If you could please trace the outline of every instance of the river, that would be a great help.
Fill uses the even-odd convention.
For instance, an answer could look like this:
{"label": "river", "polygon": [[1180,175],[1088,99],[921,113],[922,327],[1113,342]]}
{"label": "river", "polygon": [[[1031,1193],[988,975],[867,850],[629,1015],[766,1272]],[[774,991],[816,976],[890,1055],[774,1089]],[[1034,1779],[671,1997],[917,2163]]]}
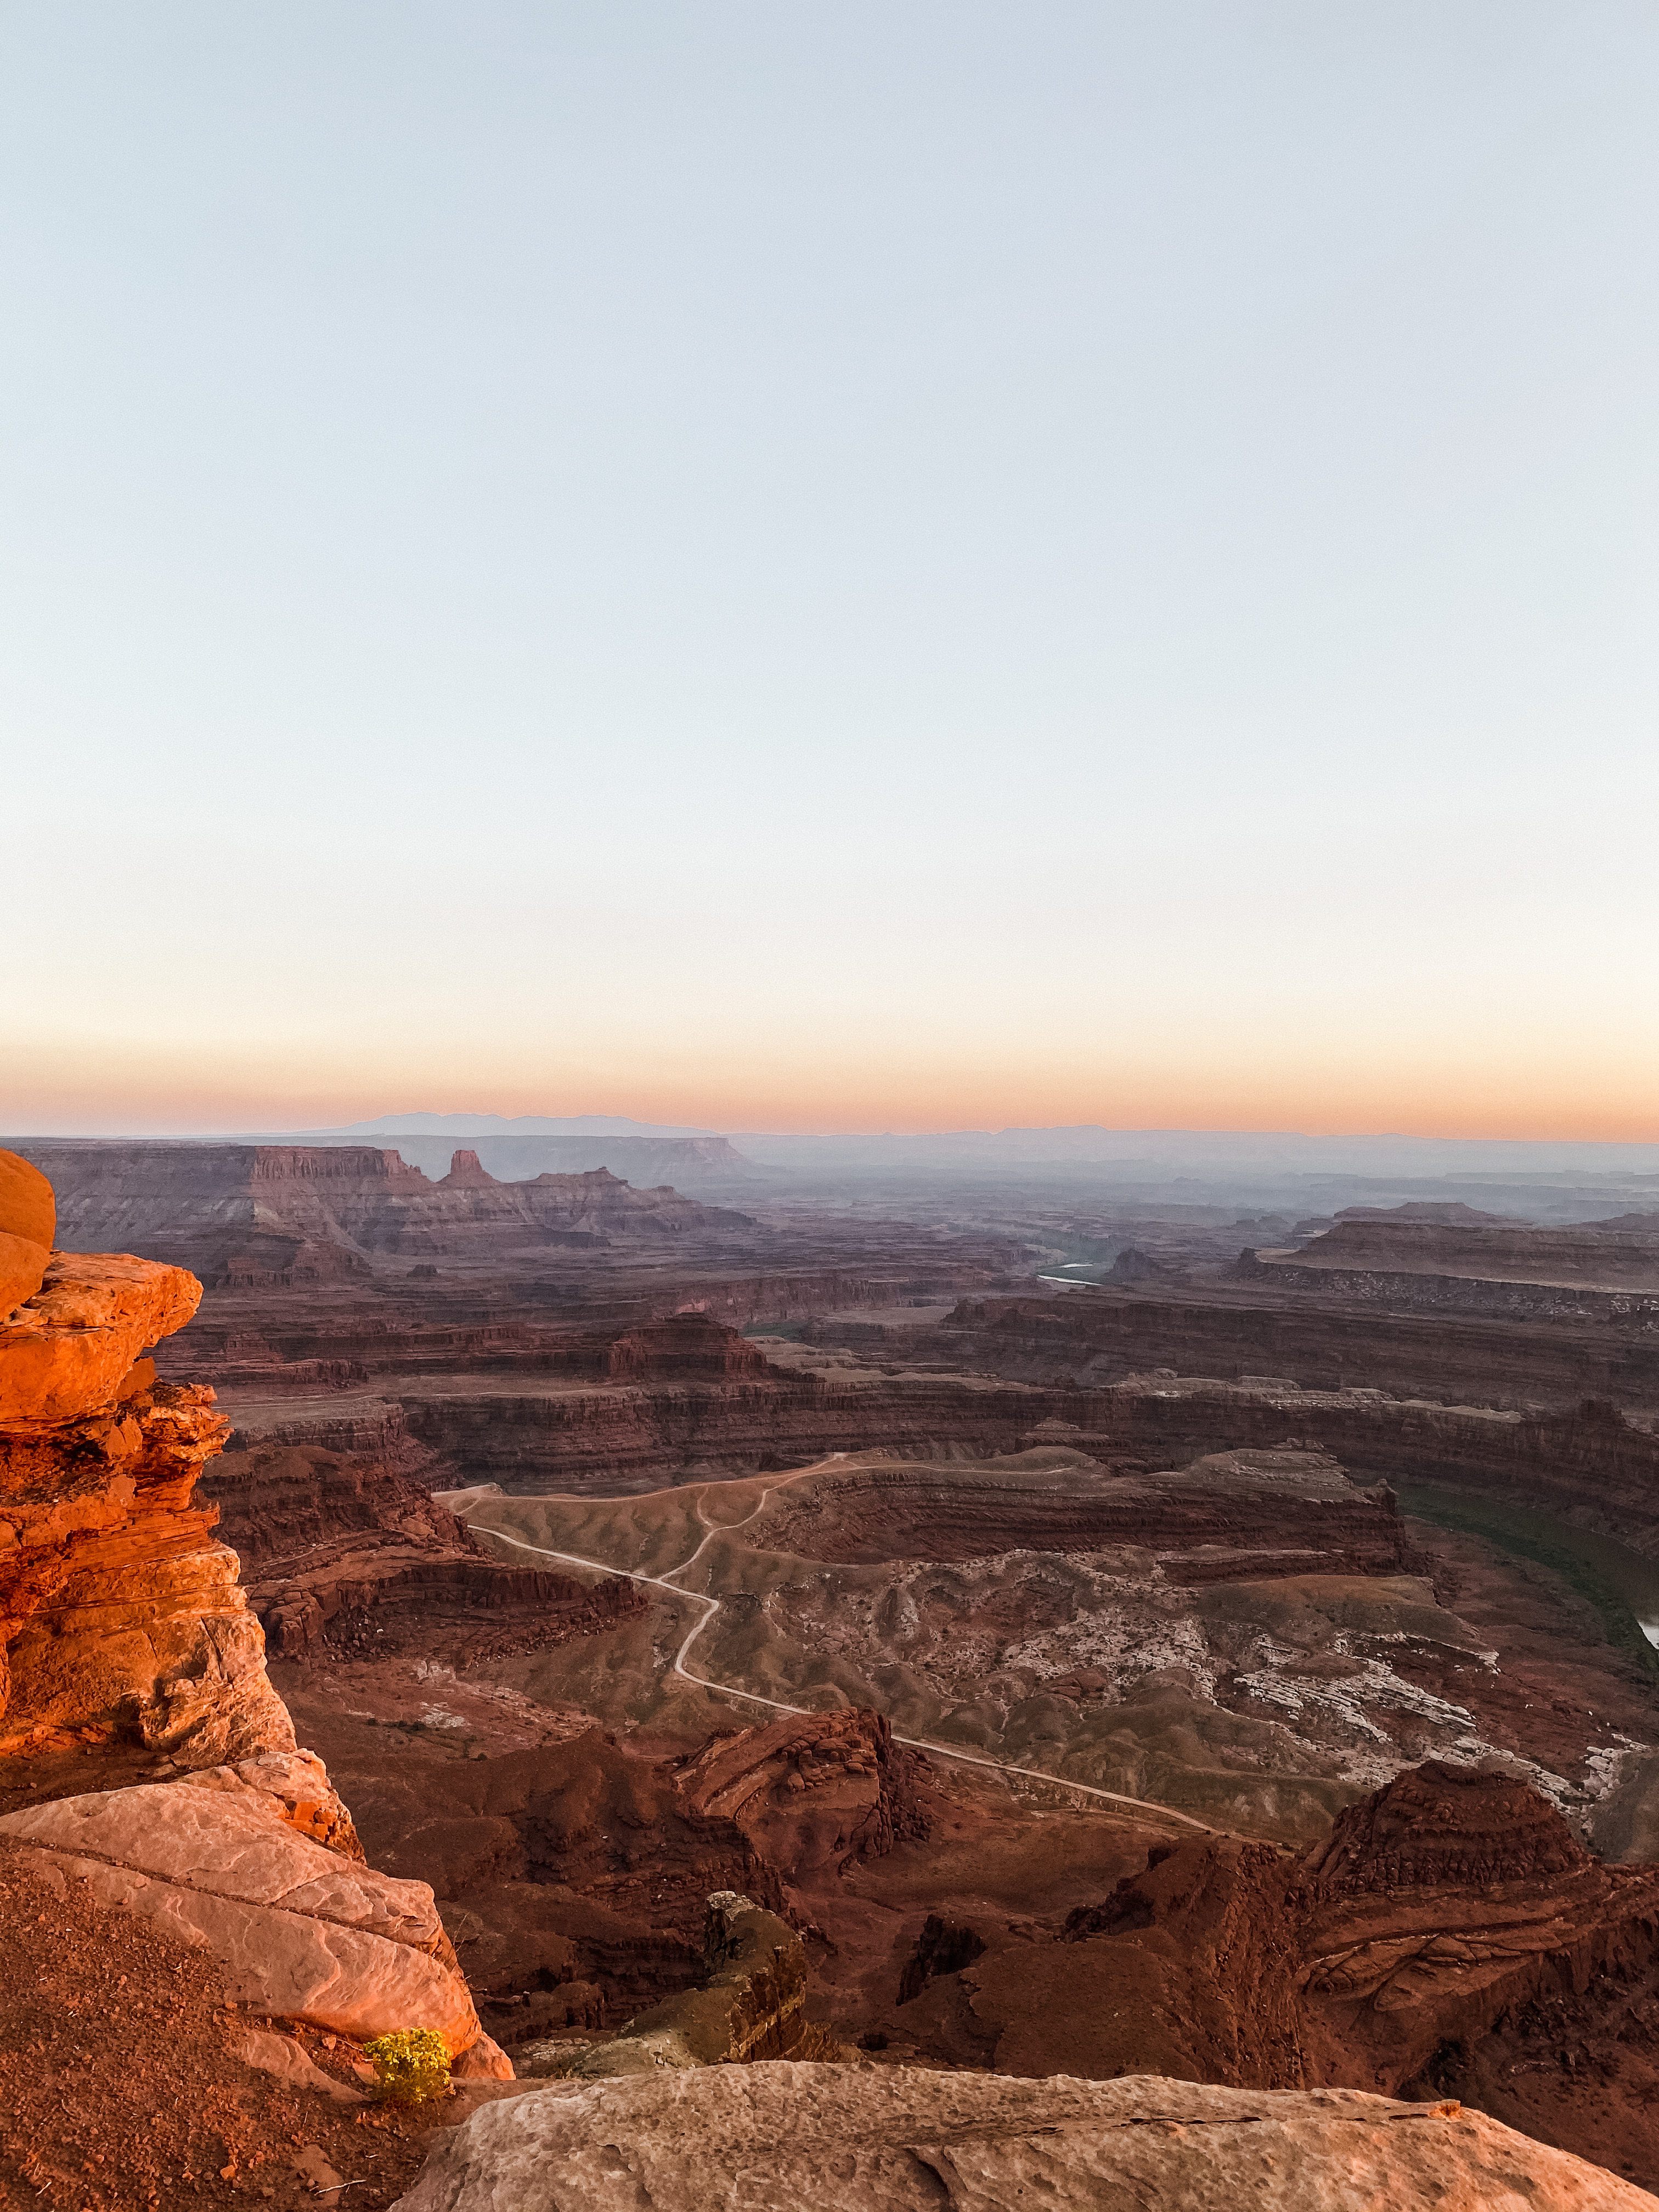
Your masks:
{"label": "river", "polygon": [[1659,1563],[1620,1542],[1544,1511],[1503,1504],[1472,1492],[1413,1481],[1394,1483],[1403,1512],[1438,1526],[1477,1534],[1511,1554],[1546,1566],[1560,1576],[1597,1610],[1611,1642],[1659,1678]]}

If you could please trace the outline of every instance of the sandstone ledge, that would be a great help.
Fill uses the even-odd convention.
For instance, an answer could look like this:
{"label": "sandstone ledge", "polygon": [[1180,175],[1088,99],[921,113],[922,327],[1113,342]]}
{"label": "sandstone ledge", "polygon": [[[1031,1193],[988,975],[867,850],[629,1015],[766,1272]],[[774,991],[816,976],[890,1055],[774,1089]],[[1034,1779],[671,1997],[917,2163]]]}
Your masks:
{"label": "sandstone ledge", "polygon": [[704,2069],[543,2091],[485,2106],[436,2152],[396,2212],[618,2212],[623,2206],[683,2212],[741,2205],[746,2212],[1000,2212],[1022,2202],[1054,2208],[1157,2205],[1162,2212],[1404,2212],[1432,2205],[1447,2212],[1651,2212],[1652,2198],[1601,2169],[1526,2139],[1483,2115],[1451,2106],[1407,2105],[1350,2090],[1249,2093],[1140,2075],[1100,2082],[781,2063]]}
{"label": "sandstone ledge", "polygon": [[59,1427],[112,1403],[137,1357],[190,1321],[202,1297],[201,1284],[185,1270],[124,1255],[89,1255],[53,1254],[42,1288],[0,1327],[0,1430],[25,1434]]}
{"label": "sandstone ledge", "polygon": [[295,1832],[270,1795],[224,1770],[182,1781],[52,1801],[0,1819],[0,1835],[35,1850],[65,1874],[87,1881],[100,1903],[125,1905],[211,1951],[224,1970],[228,1993],[258,2015],[299,2021],[360,2040],[400,2027],[429,2027],[442,2034],[453,2056],[485,2046],[471,2071],[511,2072],[482,2032],[428,1885],[380,1874]]}

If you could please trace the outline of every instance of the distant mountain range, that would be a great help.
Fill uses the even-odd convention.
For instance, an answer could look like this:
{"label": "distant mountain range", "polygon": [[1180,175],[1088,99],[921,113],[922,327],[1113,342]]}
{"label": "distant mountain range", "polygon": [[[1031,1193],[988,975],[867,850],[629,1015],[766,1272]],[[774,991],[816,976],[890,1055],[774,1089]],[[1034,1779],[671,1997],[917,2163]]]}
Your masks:
{"label": "distant mountain range", "polygon": [[468,1144],[542,1139],[695,1144],[717,1148],[704,1157],[791,1171],[1000,1171],[1014,1166],[1092,1166],[1139,1180],[1168,1173],[1236,1176],[1242,1170],[1295,1176],[1438,1178],[1447,1176],[1659,1177],[1659,1144],[1427,1138],[1399,1134],[1325,1135],[1289,1132],[1115,1128],[1096,1124],[909,1133],[769,1133],[656,1124],[620,1115],[545,1116],[410,1111],[392,1113],[334,1128],[240,1133],[242,1141],[318,1144],[444,1138]]}
{"label": "distant mountain range", "polygon": [[720,1133],[705,1128],[649,1124],[629,1117],[602,1115],[557,1117],[531,1115],[507,1117],[494,1114],[440,1114],[422,1111],[388,1114],[334,1129],[289,1133],[289,1141],[331,1142],[387,1134],[447,1135],[457,1138],[600,1134],[656,1139],[708,1138]]}

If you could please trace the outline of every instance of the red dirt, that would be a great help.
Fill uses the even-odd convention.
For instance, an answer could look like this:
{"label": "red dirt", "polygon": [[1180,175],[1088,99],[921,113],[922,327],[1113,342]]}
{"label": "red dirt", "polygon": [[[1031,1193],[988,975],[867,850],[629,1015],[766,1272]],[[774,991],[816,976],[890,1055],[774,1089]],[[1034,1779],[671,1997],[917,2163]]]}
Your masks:
{"label": "red dirt", "polygon": [[[0,2207],[17,2212],[172,2212],[179,2206],[346,2204],[362,2212],[387,2206],[412,2182],[439,2129],[458,2124],[488,2093],[477,2087],[428,2112],[335,2105],[317,2090],[289,2087],[240,2061],[232,2048],[248,2022],[223,2000],[216,1969],[209,1955],[124,1911],[100,1908],[73,1879],[60,1897],[33,1867],[34,1855],[0,1843]],[[356,2046],[305,2031],[296,2039],[321,2069],[358,2088]],[[297,2160],[316,2172],[319,2157],[354,2185],[343,2197],[319,2197]]]}

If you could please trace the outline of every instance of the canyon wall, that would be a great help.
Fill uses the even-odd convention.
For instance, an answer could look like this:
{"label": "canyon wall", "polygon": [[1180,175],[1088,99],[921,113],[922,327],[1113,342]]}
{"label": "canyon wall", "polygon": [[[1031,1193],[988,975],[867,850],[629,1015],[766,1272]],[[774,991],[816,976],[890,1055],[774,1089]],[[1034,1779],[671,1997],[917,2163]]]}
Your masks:
{"label": "canyon wall", "polygon": [[450,1175],[435,1184],[391,1150],[366,1146],[289,1146],[144,1142],[21,1142],[20,1152],[52,1179],[59,1194],[59,1240],[65,1249],[86,1251],[117,1246],[189,1267],[210,1285],[287,1285],[348,1279],[375,1257],[498,1256],[580,1240],[674,1237],[700,1227],[746,1228],[745,1218],[702,1206],[666,1188],[640,1192],[604,1170],[501,1184],[485,1174],[471,1154],[458,1154]]}
{"label": "canyon wall", "polygon": [[608,1577],[597,1585],[530,1566],[502,1566],[431,1496],[374,1458],[343,1458],[319,1449],[267,1447],[228,1455],[204,1474],[198,1492],[219,1514],[222,1534],[240,1556],[246,1595],[274,1656],[304,1659],[373,1649],[383,1658],[406,1652],[459,1665],[539,1650],[576,1636],[600,1633],[646,1608],[645,1593],[627,1576]]}
{"label": "canyon wall", "polygon": [[1238,1280],[1273,1285],[1292,1293],[1323,1295],[1354,1304],[1402,1312],[1478,1314],[1520,1321],[1614,1323],[1650,1334],[1659,1333],[1659,1296],[1650,1287],[1614,1288],[1581,1282],[1557,1284],[1524,1279],[1481,1278],[1450,1271],[1370,1268],[1332,1261],[1304,1265],[1302,1253],[1288,1255],[1246,1250],[1234,1272]]}
{"label": "canyon wall", "polygon": [[1577,1320],[1533,1314],[1508,1319],[1468,1311],[1344,1309],[1324,1280],[1312,1286],[1322,1297],[1291,1297],[1285,1268],[1256,1271],[1270,1295],[1252,1301],[1243,1289],[1224,1297],[1133,1295],[1103,1288],[1054,1298],[963,1299],[934,1337],[939,1351],[1018,1379],[1049,1381],[1092,1366],[1102,1382],[1157,1368],[1235,1381],[1247,1372],[1291,1377],[1307,1388],[1363,1384],[1402,1396],[1428,1395],[1471,1405],[1570,1406],[1590,1394],[1630,1407],[1659,1407],[1659,1335],[1637,1318],[1601,1314]]}
{"label": "canyon wall", "polygon": [[1356,1270],[1396,1274],[1437,1275],[1541,1285],[1576,1285],[1647,1291],[1659,1297],[1659,1215],[1638,1215],[1577,1225],[1538,1227],[1495,1221],[1435,1222],[1375,1214],[1349,1213],[1294,1252],[1294,1263],[1300,1270]]}
{"label": "canyon wall", "polygon": [[1182,1471],[1086,1483],[1071,1465],[1054,1472],[1021,1464],[994,1474],[929,1467],[924,1479],[902,1463],[827,1470],[804,1489],[779,1493],[766,1514],[765,1540],[771,1549],[828,1562],[874,1562],[896,1557],[962,1561],[1024,1550],[1093,1553],[1127,1546],[1154,1554],[1171,1583],[1188,1584],[1288,1574],[1390,1576],[1418,1569],[1391,1492],[1356,1489],[1334,1462],[1316,1453],[1243,1451],[1200,1459]]}

